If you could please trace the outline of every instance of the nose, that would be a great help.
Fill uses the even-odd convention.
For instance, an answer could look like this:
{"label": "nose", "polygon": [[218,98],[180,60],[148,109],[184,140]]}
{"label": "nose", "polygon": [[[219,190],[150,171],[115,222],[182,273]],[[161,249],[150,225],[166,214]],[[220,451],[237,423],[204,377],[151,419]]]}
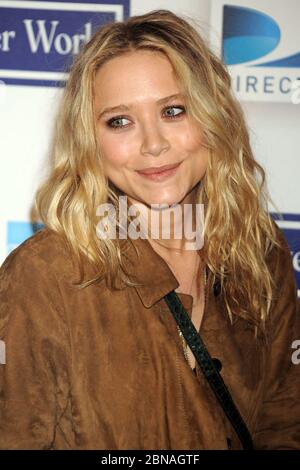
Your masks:
{"label": "nose", "polygon": [[141,154],[147,156],[147,155],[154,156],[159,156],[163,152],[167,151],[170,147],[169,141],[163,134],[160,128],[154,124],[150,123],[147,127],[144,127],[143,136],[141,147]]}

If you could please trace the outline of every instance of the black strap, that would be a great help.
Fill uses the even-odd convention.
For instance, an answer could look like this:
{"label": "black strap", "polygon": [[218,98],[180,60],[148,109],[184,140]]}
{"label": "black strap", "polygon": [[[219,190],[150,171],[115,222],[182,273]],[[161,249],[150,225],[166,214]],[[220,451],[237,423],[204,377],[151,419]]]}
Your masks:
{"label": "black strap", "polygon": [[224,382],[222,377],[218,371],[202,339],[191,320],[174,290],[167,294],[164,298],[169,308],[180,328],[184,337],[195,357],[218,400],[236,432],[245,450],[253,450],[253,444],[251,436],[248,429],[239,412]]}

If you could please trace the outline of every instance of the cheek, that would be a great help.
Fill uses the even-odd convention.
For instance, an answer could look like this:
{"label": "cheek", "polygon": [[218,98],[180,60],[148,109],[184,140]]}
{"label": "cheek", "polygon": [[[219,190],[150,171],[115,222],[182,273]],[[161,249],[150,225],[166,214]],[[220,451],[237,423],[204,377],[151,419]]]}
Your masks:
{"label": "cheek", "polygon": [[131,153],[126,143],[120,141],[120,139],[116,139],[107,137],[102,137],[99,143],[100,152],[102,157],[104,168],[109,168],[113,167],[119,169],[127,164]]}
{"label": "cheek", "polygon": [[204,138],[203,134],[200,130],[196,128],[196,126],[189,123],[183,131],[177,133],[176,136],[177,146],[189,153],[195,153],[200,151],[204,142]]}
{"label": "cheek", "polygon": [[185,146],[186,153],[191,157],[191,162],[193,171],[196,178],[200,176],[202,177],[206,170],[208,165],[209,152],[205,144],[205,139],[204,135],[200,132],[195,132],[189,131],[191,132],[186,133],[184,139],[183,137],[182,141]]}

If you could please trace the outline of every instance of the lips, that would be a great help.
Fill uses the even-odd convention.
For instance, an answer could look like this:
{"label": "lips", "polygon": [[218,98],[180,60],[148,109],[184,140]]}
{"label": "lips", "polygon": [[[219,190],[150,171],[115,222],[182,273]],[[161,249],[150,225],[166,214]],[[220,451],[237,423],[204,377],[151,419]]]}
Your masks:
{"label": "lips", "polygon": [[149,175],[154,174],[159,174],[167,170],[168,170],[178,167],[181,162],[178,163],[169,165],[165,165],[160,167],[153,167],[142,170],[138,170],[137,172],[143,174]]}

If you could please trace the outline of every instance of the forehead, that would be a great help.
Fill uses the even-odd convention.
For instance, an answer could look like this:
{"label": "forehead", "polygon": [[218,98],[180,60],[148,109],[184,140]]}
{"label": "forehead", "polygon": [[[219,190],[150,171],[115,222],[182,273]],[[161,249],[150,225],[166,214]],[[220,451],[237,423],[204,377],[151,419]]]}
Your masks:
{"label": "forehead", "polygon": [[153,93],[153,98],[157,98],[157,92],[167,95],[179,91],[179,87],[172,64],[166,56],[162,53],[154,51],[143,51],[145,50],[127,53],[112,59],[103,64],[97,71],[95,76],[94,87],[95,97],[104,100],[108,99],[114,101],[111,105],[116,104],[115,101],[123,97],[127,97],[129,101],[133,101],[135,97],[151,96]]}

